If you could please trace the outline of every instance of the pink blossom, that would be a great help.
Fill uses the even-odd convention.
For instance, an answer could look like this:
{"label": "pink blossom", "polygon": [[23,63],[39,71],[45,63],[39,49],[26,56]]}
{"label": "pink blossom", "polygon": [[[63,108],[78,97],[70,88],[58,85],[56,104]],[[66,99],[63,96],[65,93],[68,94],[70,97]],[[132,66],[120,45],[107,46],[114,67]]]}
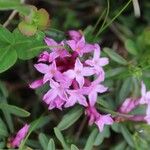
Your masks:
{"label": "pink blossom", "polygon": [[23,128],[20,129],[16,135],[15,138],[12,139],[11,146],[14,148],[19,147],[19,145],[20,145],[22,141],[25,137],[27,134],[29,129],[29,125],[27,124],[26,123],[23,127]]}
{"label": "pink blossom", "polygon": [[82,57],[84,53],[88,53],[93,51],[94,49],[93,45],[91,44],[87,44],[85,41],[84,37],[82,35],[82,38],[78,41],[72,40],[68,40],[67,43],[71,48],[72,50],[78,53],[80,57]]}
{"label": "pink blossom", "polygon": [[100,132],[102,132],[105,125],[112,125],[113,124],[113,120],[110,115],[111,114],[106,114],[108,115],[100,115],[98,119],[97,119],[95,123],[98,127]]}
{"label": "pink blossom", "polygon": [[43,85],[44,83],[43,84],[43,79],[39,79],[37,80],[36,80],[29,85],[30,88],[35,89]]}
{"label": "pink blossom", "polygon": [[49,53],[47,51],[43,51],[45,52],[41,53],[38,59],[38,62],[48,62],[49,60]]}
{"label": "pink blossom", "polygon": [[124,113],[128,113],[138,106],[139,104],[139,100],[134,99],[130,98],[129,98],[125,99],[125,100],[119,109],[119,112]]}
{"label": "pink blossom", "polygon": [[57,108],[61,110],[62,110],[62,106],[64,105],[65,101],[66,100],[64,100],[58,96],[56,98],[51,101],[50,101],[48,109],[51,110],[55,108]]}
{"label": "pink blossom", "polygon": [[93,81],[89,87],[84,87],[83,89],[85,90],[83,90],[86,95],[87,93],[89,100],[90,106],[94,106],[96,102],[98,94],[98,93],[102,93],[106,92],[108,88],[101,84],[100,85],[101,80],[103,80],[100,76],[94,81]]}
{"label": "pink blossom", "polygon": [[83,67],[83,65],[77,57],[75,64],[74,70],[71,69],[65,72],[64,74],[68,76],[69,78],[74,79],[75,78],[78,83],[80,87],[81,88],[84,84],[84,76],[90,76],[94,74],[94,73],[93,69],[92,69],[88,67]]}
{"label": "pink blossom", "polygon": [[87,106],[86,112],[85,112],[89,118],[89,123],[91,126],[94,122],[98,127],[100,132],[102,132],[105,125],[109,125],[113,124],[114,121],[113,120],[110,115],[111,114],[103,115],[99,114],[95,107],[91,106],[93,107],[90,106],[88,108]]}
{"label": "pink blossom", "polygon": [[101,58],[100,57],[100,48],[98,44],[93,45],[95,46],[94,54],[93,59],[89,59],[85,61],[85,63],[93,67],[94,67],[94,68],[96,72],[97,73],[101,72],[103,66],[107,65],[109,62],[108,58],[105,57]]}
{"label": "pink blossom", "polygon": [[54,77],[57,73],[58,72],[57,69],[55,61],[53,61],[53,63],[49,65],[43,63],[35,64],[34,66],[40,73],[44,74],[43,81],[45,83]]}
{"label": "pink blossom", "polygon": [[71,30],[67,32],[69,33],[68,34],[71,39],[72,40],[79,41],[81,39],[82,35],[79,31]]}
{"label": "pink blossom", "polygon": [[47,37],[46,36],[45,41],[48,46],[55,47],[50,49],[52,49],[52,51],[49,55],[49,62],[51,62],[55,60],[56,58],[61,57],[61,58],[66,57],[70,57],[70,55],[68,51],[63,48],[64,47],[64,43],[62,42],[59,44],[52,39],[51,39]]}
{"label": "pink blossom", "polygon": [[74,105],[74,104],[78,102],[80,105],[87,106],[88,105],[86,99],[82,94],[80,90],[67,90],[67,92],[70,96],[66,102],[65,107],[70,107]]}
{"label": "pink blossom", "polygon": [[[63,89],[65,88],[60,84],[52,80],[51,79],[50,84],[51,89],[44,95],[43,100],[46,104],[50,105],[50,107],[51,109],[51,105],[52,103],[54,107],[55,104],[57,107],[57,102],[54,101],[57,100],[58,102],[58,98],[59,98],[65,101],[67,100],[67,95],[65,90],[67,89]],[[60,104],[60,99],[59,102]]]}
{"label": "pink blossom", "polygon": [[144,83],[142,81],[141,86],[141,95],[142,95],[140,99],[140,104],[146,104],[150,103],[150,91],[146,92],[146,87]]}

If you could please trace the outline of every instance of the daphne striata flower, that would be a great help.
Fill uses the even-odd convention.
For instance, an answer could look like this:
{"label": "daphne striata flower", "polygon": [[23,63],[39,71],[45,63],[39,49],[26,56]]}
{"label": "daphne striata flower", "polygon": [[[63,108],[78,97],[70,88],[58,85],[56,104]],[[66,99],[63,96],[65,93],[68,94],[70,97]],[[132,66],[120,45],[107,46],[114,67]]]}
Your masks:
{"label": "daphne striata flower", "polygon": [[92,84],[88,87],[84,87],[83,90],[86,95],[88,95],[89,100],[89,104],[92,106],[94,106],[97,100],[98,93],[102,93],[106,92],[108,88],[101,84],[99,83],[103,80],[100,76],[94,81],[90,83]]}
{"label": "daphne striata flower", "polygon": [[89,125],[92,125],[94,122],[98,127],[99,131],[102,132],[105,125],[109,125],[113,124],[114,121],[113,120],[110,114],[104,115],[99,114],[95,107],[91,106],[88,106],[86,109],[85,114],[86,112],[86,114],[89,118]]}
{"label": "daphne striata flower", "polygon": [[68,40],[66,43],[70,46],[72,50],[78,53],[80,57],[82,57],[84,53],[88,53],[93,51],[94,50],[94,46],[91,44],[87,44],[85,41],[85,39],[83,35],[82,37],[79,41],[73,40]]}
{"label": "daphne striata flower", "polygon": [[44,83],[43,84],[43,79],[39,79],[37,80],[36,80],[29,85],[30,88],[35,89],[43,85]]}
{"label": "daphne striata flower", "polygon": [[61,58],[66,57],[70,57],[70,55],[68,51],[63,48],[64,46],[63,40],[60,44],[59,44],[52,39],[47,37],[45,39],[46,44],[51,47],[52,51],[51,53],[50,51],[49,58],[49,62],[51,62],[55,60],[56,58],[61,57]]}
{"label": "daphne striata flower", "polygon": [[57,73],[58,72],[55,61],[53,61],[53,63],[49,65],[43,63],[35,64],[34,66],[40,73],[44,74],[43,81],[45,83],[53,78]]}
{"label": "daphne striata flower", "polygon": [[23,127],[23,128],[20,129],[14,138],[12,138],[11,143],[12,148],[20,147],[18,146],[20,145],[22,141],[25,137],[27,134],[29,129],[29,125],[27,124],[26,123]]}
{"label": "daphne striata flower", "polygon": [[98,44],[93,45],[95,46],[94,54],[93,59],[89,59],[85,61],[85,63],[93,67],[94,67],[95,71],[97,74],[101,72],[102,71],[102,67],[108,64],[109,62],[108,58],[104,57],[100,58],[100,51],[101,53],[100,48]]}
{"label": "daphne striata flower", "polygon": [[81,39],[82,35],[80,31],[79,31],[72,30],[68,31],[68,34],[71,40],[78,41]]}
{"label": "daphne striata flower", "polygon": [[94,74],[94,72],[92,68],[88,67],[83,67],[83,65],[78,58],[76,60],[74,69],[71,69],[65,72],[64,74],[68,76],[68,77],[72,79],[76,79],[76,80],[78,83],[81,89],[82,86],[83,88],[84,82],[84,76],[90,76]]}
{"label": "daphne striata flower", "polygon": [[119,109],[119,112],[124,113],[129,113],[130,112],[139,105],[139,99],[128,98],[126,99],[125,100]]}
{"label": "daphne striata flower", "polygon": [[146,92],[146,87],[144,83],[142,81],[141,86],[141,93],[140,104],[146,104],[150,103],[150,91]]}
{"label": "daphne striata flower", "polygon": [[[50,84],[51,89],[43,96],[43,100],[46,104],[51,105],[53,103],[54,103],[55,100],[58,100],[59,97],[61,99],[65,102],[67,99],[67,95],[65,90],[67,89],[63,89],[65,88],[60,84],[52,80],[51,79]],[[57,107],[57,104],[56,105]]]}
{"label": "daphne striata flower", "polygon": [[46,51],[45,51],[39,55],[38,62],[48,62],[49,60],[49,53]]}
{"label": "daphne striata flower", "polygon": [[65,107],[70,107],[74,105],[74,104],[78,102],[79,104],[85,106],[85,107],[89,105],[88,104],[86,100],[85,96],[83,96],[82,92],[79,90],[67,90],[67,93],[70,95],[67,101],[66,102]]}

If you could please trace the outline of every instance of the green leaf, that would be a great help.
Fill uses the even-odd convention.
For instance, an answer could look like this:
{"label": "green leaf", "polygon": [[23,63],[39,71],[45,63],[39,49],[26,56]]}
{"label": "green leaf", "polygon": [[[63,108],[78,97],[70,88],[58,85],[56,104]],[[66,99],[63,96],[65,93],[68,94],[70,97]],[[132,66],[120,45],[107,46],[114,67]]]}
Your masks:
{"label": "green leaf", "polygon": [[112,50],[113,49],[107,48],[105,48],[103,49],[106,54],[114,61],[118,63],[123,65],[127,65],[128,63],[124,58]]}
{"label": "green leaf", "polygon": [[[32,122],[31,122],[31,124],[30,124],[31,126],[35,126],[33,130],[33,131],[43,127],[45,125],[50,122],[49,122],[51,119],[49,116],[42,116],[42,117],[40,117],[40,119],[39,118],[36,120]],[[37,124],[37,122],[39,123]],[[37,125],[36,124],[37,124]],[[36,125],[36,126],[35,125]]]}
{"label": "green leaf", "polygon": [[65,140],[62,134],[58,128],[56,126],[54,129],[55,134],[57,138],[60,142],[62,146],[65,150],[69,150],[69,148],[65,141]]}
{"label": "green leaf", "polygon": [[117,68],[113,68],[107,71],[106,72],[105,78],[110,78],[118,75],[127,70],[126,69],[125,67],[119,67]]}
{"label": "green leaf", "polygon": [[47,150],[48,140],[48,139],[44,133],[40,133],[39,136],[39,141],[43,149],[43,150]]}
{"label": "green leaf", "polygon": [[1,141],[0,144],[0,149],[4,149],[6,144],[5,141]]}
{"label": "green leaf", "polygon": [[79,150],[76,146],[72,144],[71,146],[71,150]]}
{"label": "green leaf", "polygon": [[[6,120],[8,126],[10,131],[11,131],[12,134],[14,131],[14,126],[11,115],[7,110],[8,109],[2,109],[2,111]],[[3,102],[3,103],[7,104],[7,99],[6,98],[2,98]]]}
{"label": "green leaf", "polygon": [[17,30],[16,29],[13,33],[15,40],[14,48],[16,49],[18,57],[19,58],[23,60],[27,60],[33,58],[38,55],[42,51],[46,48],[47,48],[46,44],[44,42],[44,36],[46,35],[42,35],[41,37],[41,32],[39,36],[38,32],[36,35],[29,37],[26,36],[22,34]]}
{"label": "green leaf", "polygon": [[98,130],[96,127],[90,134],[87,140],[86,144],[84,148],[84,150],[92,150],[95,140],[98,134]]}
{"label": "green leaf", "polygon": [[30,8],[26,5],[21,4],[20,1],[21,0],[0,0],[0,10],[8,10],[12,9],[16,10],[25,15],[28,15],[30,11]]}
{"label": "green leaf", "polygon": [[121,142],[114,147],[113,150],[124,150],[126,146],[126,142],[124,141]]}
{"label": "green leaf", "polygon": [[53,139],[51,138],[48,143],[47,150],[55,150],[55,144]]}
{"label": "green leaf", "polygon": [[125,47],[129,53],[133,55],[137,55],[138,54],[137,50],[138,52],[136,44],[131,40],[129,39],[125,41]]}
{"label": "green leaf", "polygon": [[16,106],[3,103],[0,104],[0,109],[4,110],[10,113],[20,117],[26,117],[30,116],[30,113],[23,109]]}
{"label": "green leaf", "polygon": [[57,127],[58,127],[60,131],[61,129],[61,131],[66,129],[72,125],[73,123],[74,125],[74,121],[75,122],[79,119],[83,112],[82,108],[77,107],[73,109],[65,115],[64,116],[61,121],[58,125]]}
{"label": "green leaf", "polygon": [[127,128],[128,127],[126,127],[123,125],[121,125],[120,128],[121,128],[121,132],[124,138],[128,144],[132,147],[134,147],[134,144],[133,139],[131,134]]}
{"label": "green leaf", "polygon": [[0,135],[3,136],[7,137],[8,135],[7,127],[6,126],[2,119],[0,117]]}
{"label": "green leaf", "polygon": [[16,49],[10,49],[13,47],[9,46],[5,48],[0,48],[0,55],[1,53],[0,58],[0,73],[1,73],[7,70],[15,64],[17,60],[17,54],[15,50]]}
{"label": "green leaf", "polygon": [[119,94],[119,104],[123,102],[125,99],[125,97],[126,99],[131,89],[132,83],[131,85],[132,81],[131,83],[131,78],[127,78],[123,81]]}
{"label": "green leaf", "polygon": [[97,146],[101,144],[102,144],[102,143],[104,139],[104,138],[108,138],[110,135],[110,133],[109,126],[105,126],[103,131],[100,133],[99,132],[95,140],[94,145]]}

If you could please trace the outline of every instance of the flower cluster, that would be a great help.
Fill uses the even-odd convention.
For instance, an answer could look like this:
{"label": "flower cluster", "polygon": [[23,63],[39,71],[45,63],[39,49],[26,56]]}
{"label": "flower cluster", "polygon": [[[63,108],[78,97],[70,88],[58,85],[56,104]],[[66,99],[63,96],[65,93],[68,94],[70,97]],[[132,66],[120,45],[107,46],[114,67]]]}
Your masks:
{"label": "flower cluster", "polygon": [[128,118],[128,119],[136,121],[146,121],[149,125],[150,123],[150,91],[146,92],[146,87],[144,83],[142,81],[141,86],[141,97],[136,99],[134,98],[127,98],[123,103],[119,109],[119,112],[126,114],[130,113],[131,111],[140,105],[146,105],[147,107],[146,111],[146,115],[139,115],[133,116],[130,118]]}
{"label": "flower cluster", "polygon": [[51,52],[45,51],[39,56],[38,63],[34,65],[37,71],[43,74],[42,78],[32,83],[30,87],[34,89],[39,87],[46,83],[48,83],[50,87],[49,91],[43,96],[43,100],[48,106],[49,111],[54,108],[57,108],[61,110],[65,108],[73,106],[77,103],[85,107],[86,113],[90,120],[90,124],[95,123],[99,128],[102,132],[104,124],[112,124],[113,121],[110,115],[101,115],[96,111],[95,106],[98,94],[103,93],[107,91],[107,87],[102,84],[105,78],[105,73],[103,69],[103,66],[107,65],[109,61],[107,57],[100,57],[101,52],[100,48],[98,44],[90,44],[85,41],[85,37],[79,32],[75,31],[69,31],[69,40],[65,40],[58,43],[52,39],[47,37],[45,39],[45,43],[51,48]]}

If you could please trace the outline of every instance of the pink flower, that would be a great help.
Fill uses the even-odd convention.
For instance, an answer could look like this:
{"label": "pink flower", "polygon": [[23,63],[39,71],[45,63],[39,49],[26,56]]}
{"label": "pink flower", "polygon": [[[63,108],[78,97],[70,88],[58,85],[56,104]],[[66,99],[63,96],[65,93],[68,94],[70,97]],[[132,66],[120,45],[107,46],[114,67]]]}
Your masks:
{"label": "pink flower", "polygon": [[100,85],[101,79],[103,80],[100,76],[94,81],[93,81],[89,87],[84,87],[83,90],[84,88],[84,93],[88,95],[90,106],[94,106],[96,102],[98,93],[102,93],[106,92],[108,88],[101,84]]}
{"label": "pink flower", "polygon": [[91,126],[94,122],[98,127],[100,132],[102,132],[105,125],[109,125],[113,124],[114,121],[113,120],[110,115],[111,114],[103,115],[99,114],[97,110],[96,111],[95,107],[91,106],[93,107],[90,106],[88,108],[87,106],[86,112],[85,112],[89,118],[89,123]]}
{"label": "pink flower", "polygon": [[47,51],[43,51],[45,52],[41,53],[38,59],[38,62],[48,62],[49,60],[49,53]]}
{"label": "pink flower", "polygon": [[95,123],[98,127],[100,132],[102,132],[105,125],[112,125],[113,124],[113,120],[110,115],[111,114],[106,114],[108,115],[100,115],[98,119],[97,119]]}
{"label": "pink flower", "polygon": [[37,80],[36,80],[29,85],[30,88],[35,89],[43,85],[44,83],[43,84],[43,79],[39,79]]}
{"label": "pink flower", "polygon": [[108,58],[105,57],[101,58],[100,57],[100,48],[98,44],[93,45],[95,46],[94,54],[93,59],[89,60],[91,59],[85,61],[85,63],[93,67],[94,67],[94,68],[96,72],[97,73],[101,72],[103,66],[107,65],[109,62]]}
{"label": "pink flower", "polygon": [[82,57],[84,53],[88,53],[94,50],[94,49],[93,45],[89,44],[86,43],[84,37],[83,37],[78,41],[72,40],[68,40],[67,43],[71,48],[72,50],[78,53],[80,57]]}
{"label": "pink flower", "polygon": [[84,76],[90,76],[94,74],[94,73],[93,69],[92,69],[88,67],[83,67],[83,65],[77,57],[75,64],[74,70],[71,69],[65,72],[64,74],[68,76],[69,78],[74,79],[75,78],[78,83],[80,87],[81,88],[84,84]]}
{"label": "pink flower", "polygon": [[[59,99],[57,98],[59,98],[65,101],[67,100],[67,95],[65,90],[67,89],[63,89],[65,88],[60,84],[52,80],[51,79],[50,84],[51,89],[44,95],[43,100],[46,104],[51,105],[53,103],[54,105],[54,101],[57,100]],[[50,107],[51,109],[51,106]]]}
{"label": "pink flower", "polygon": [[61,58],[66,57],[70,57],[71,56],[68,51],[67,51],[63,48],[64,44],[62,41],[60,44],[59,44],[52,39],[51,39],[47,37],[45,39],[46,44],[49,46],[55,47],[50,49],[52,49],[52,51],[49,55],[49,62],[51,62],[55,60],[56,58],[61,57]]}
{"label": "pink flower", "polygon": [[150,103],[150,91],[146,92],[146,87],[144,83],[142,81],[141,86],[141,93],[142,97],[140,99],[140,104],[146,104]]}
{"label": "pink flower", "polygon": [[35,64],[34,66],[40,73],[44,74],[43,81],[45,83],[54,77],[57,73],[58,72],[57,69],[55,61],[52,61],[54,62],[50,65],[47,65],[43,63]]}
{"label": "pink flower", "polygon": [[88,106],[86,99],[82,94],[80,90],[67,90],[67,92],[70,96],[66,102],[65,107],[70,107],[74,105],[74,104],[78,102],[79,104],[84,106]]}
{"label": "pink flower", "polygon": [[128,113],[138,106],[139,104],[139,100],[134,99],[130,98],[129,98],[125,99],[125,100],[119,109],[119,112],[124,113]]}
{"label": "pink flower", "polygon": [[19,145],[20,145],[22,141],[25,137],[27,134],[29,129],[29,125],[27,124],[26,123],[23,127],[23,128],[20,129],[16,135],[15,138],[12,139],[11,146],[14,148],[19,147]]}
{"label": "pink flower", "polygon": [[56,98],[51,101],[50,101],[48,109],[51,110],[55,108],[57,108],[61,110],[62,110],[62,106],[64,105],[65,101],[66,100],[64,100],[58,96]]}
{"label": "pink flower", "polygon": [[79,31],[71,30],[67,32],[69,33],[68,34],[71,39],[72,40],[79,41],[81,39],[82,35]]}

